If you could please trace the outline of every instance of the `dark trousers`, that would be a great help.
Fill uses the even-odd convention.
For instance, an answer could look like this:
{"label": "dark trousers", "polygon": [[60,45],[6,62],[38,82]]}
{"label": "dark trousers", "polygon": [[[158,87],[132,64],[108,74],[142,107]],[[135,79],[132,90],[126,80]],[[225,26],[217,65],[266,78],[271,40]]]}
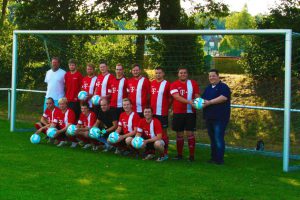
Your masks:
{"label": "dark trousers", "polygon": [[68,107],[74,111],[76,119],[76,123],[78,120],[81,112],[80,103],[80,102],[68,102]]}
{"label": "dark trousers", "polygon": [[225,142],[224,138],[225,134],[225,130],[228,123],[228,121],[218,120],[206,120],[206,124],[211,144],[211,159],[216,162],[221,164],[222,163],[224,162]]}

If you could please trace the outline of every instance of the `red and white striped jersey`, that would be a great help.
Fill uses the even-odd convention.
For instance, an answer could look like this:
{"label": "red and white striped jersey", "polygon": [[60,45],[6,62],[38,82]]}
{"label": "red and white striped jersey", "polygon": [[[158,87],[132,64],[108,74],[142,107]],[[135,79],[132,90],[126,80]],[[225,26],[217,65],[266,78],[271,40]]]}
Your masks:
{"label": "red and white striped jersey", "polygon": [[135,112],[131,112],[130,114],[125,113],[127,112],[122,112],[119,118],[118,126],[122,128],[122,130],[121,134],[126,134],[133,131],[135,127],[137,127],[140,120],[140,119],[139,115]]}
{"label": "red and white striped jersey", "polygon": [[83,127],[88,127],[88,128],[92,127],[95,123],[97,119],[97,118],[94,112],[90,111],[91,112],[87,115],[89,116],[87,116],[82,113],[80,115],[78,122],[79,125],[83,125]]}
{"label": "red and white striped jersey", "polygon": [[92,77],[87,76],[83,78],[82,83],[82,87],[81,85],[82,90],[87,92],[88,94],[92,94],[94,93],[95,85],[97,78],[97,76],[94,76]]}
{"label": "red and white striped jersey", "polygon": [[75,114],[73,110],[69,108],[68,108],[64,114],[62,111],[61,111],[59,115],[55,118],[53,122],[58,125],[61,129],[65,128],[66,125],[70,123],[71,124],[75,124]]}
{"label": "red and white striped jersey", "polygon": [[43,116],[48,122],[49,123],[53,123],[56,118],[58,118],[58,115],[59,117],[61,111],[58,107],[54,107],[54,109],[52,110],[48,109],[48,108],[44,111]]}
{"label": "red and white striped jersey", "polygon": [[[188,100],[192,100],[195,98],[195,94],[200,94],[199,87],[196,81],[192,80],[188,80],[184,82],[178,80],[174,82],[173,82],[170,87],[170,94],[173,95],[177,93],[184,98]],[[173,113],[195,113],[196,111],[191,105],[183,103],[180,102],[175,99],[174,98],[173,105]]]}
{"label": "red and white striped jersey", "polygon": [[125,77],[123,77],[119,79],[116,78],[114,79],[110,90],[108,91],[111,93],[111,97],[110,106],[117,108],[122,108],[122,100],[128,96],[127,89],[128,85],[127,80]]}
{"label": "red and white striped jersey", "polygon": [[168,81],[164,80],[160,82],[156,81],[158,80],[153,80],[151,83],[151,98],[150,102],[152,110],[154,115],[167,116],[168,116],[169,101],[170,95],[170,84]]}
{"label": "red and white striped jersey", "polygon": [[148,104],[148,100],[147,97],[149,93],[150,95],[150,82],[147,78],[143,77],[138,78],[140,79],[133,78],[129,79],[128,82],[128,96],[132,103],[134,111],[139,112],[137,113],[142,113],[144,109]]}
{"label": "red and white striped jersey", "polygon": [[141,134],[141,136],[145,139],[149,139],[153,138],[159,134],[162,134],[162,139],[164,140],[168,139],[165,137],[167,136],[163,134],[162,126],[159,120],[153,117],[150,123],[147,122],[145,118],[144,118],[140,120],[137,130],[137,132]]}
{"label": "red and white striped jersey", "polygon": [[111,90],[111,86],[113,81],[115,78],[112,74],[109,73],[105,75],[99,74],[96,81],[94,95],[105,96],[109,94],[108,91]]}

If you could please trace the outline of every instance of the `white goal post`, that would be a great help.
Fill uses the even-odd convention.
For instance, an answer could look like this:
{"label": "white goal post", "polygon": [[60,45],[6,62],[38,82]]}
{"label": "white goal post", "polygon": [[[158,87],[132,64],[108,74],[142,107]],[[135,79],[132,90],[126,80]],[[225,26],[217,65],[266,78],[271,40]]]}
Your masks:
{"label": "white goal post", "polygon": [[177,35],[181,34],[202,35],[285,35],[285,64],[284,107],[284,128],[283,132],[284,136],[283,147],[283,171],[287,173],[290,169],[289,165],[290,139],[290,123],[291,101],[291,69],[292,47],[292,30],[288,29],[249,29],[245,30],[242,29],[238,30],[15,30],[13,33],[12,66],[12,79],[11,88],[12,92],[11,99],[11,109],[10,130],[11,132],[15,131],[16,107],[16,86],[17,74],[18,62],[17,64],[18,56],[18,35],[25,34],[42,34],[65,35],[134,35]]}

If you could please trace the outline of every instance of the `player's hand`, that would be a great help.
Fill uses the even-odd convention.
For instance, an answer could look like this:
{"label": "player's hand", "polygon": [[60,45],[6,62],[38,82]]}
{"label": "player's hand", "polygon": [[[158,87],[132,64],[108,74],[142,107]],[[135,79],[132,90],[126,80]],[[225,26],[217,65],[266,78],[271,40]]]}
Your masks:
{"label": "player's hand", "polygon": [[207,106],[211,105],[211,102],[208,100],[204,100],[203,107],[207,107]]}
{"label": "player's hand", "polygon": [[120,135],[119,138],[118,142],[119,142],[125,139],[125,136],[124,135]]}

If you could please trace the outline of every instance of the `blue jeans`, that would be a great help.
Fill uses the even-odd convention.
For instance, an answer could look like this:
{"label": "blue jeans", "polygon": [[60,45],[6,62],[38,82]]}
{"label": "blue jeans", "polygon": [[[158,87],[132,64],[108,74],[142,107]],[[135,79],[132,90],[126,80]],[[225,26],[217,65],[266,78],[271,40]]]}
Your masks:
{"label": "blue jeans", "polygon": [[225,132],[226,127],[228,123],[228,121],[218,120],[206,120],[206,124],[211,144],[211,160],[216,162],[217,163],[221,164],[224,162],[225,142],[224,138]]}

